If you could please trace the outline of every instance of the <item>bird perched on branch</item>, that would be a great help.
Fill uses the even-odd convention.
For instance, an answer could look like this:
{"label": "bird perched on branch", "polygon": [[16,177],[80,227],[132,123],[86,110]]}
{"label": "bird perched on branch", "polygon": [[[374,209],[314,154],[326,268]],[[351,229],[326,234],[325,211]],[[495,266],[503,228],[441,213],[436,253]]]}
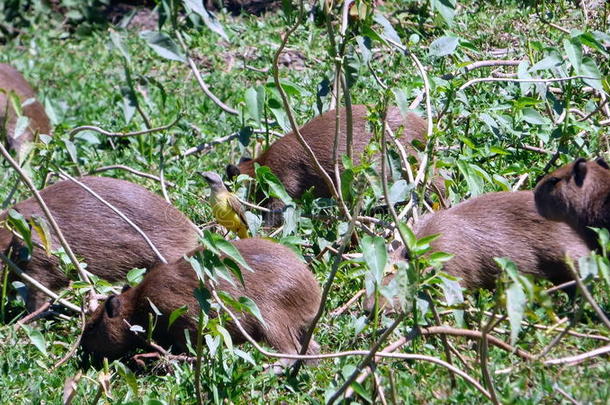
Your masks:
{"label": "bird perched on branch", "polygon": [[242,205],[238,198],[226,188],[220,176],[214,172],[209,171],[199,173],[205,180],[209,184],[211,189],[210,202],[213,214],[218,223],[227,229],[236,233],[240,239],[248,238],[248,227]]}

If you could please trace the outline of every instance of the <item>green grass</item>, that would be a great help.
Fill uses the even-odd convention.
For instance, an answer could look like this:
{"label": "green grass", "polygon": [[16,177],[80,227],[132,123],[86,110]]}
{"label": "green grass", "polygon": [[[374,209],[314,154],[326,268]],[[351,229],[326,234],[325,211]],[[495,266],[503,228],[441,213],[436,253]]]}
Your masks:
{"label": "green grass", "polygon": [[[198,169],[224,171],[224,165],[254,151],[252,141],[245,148],[237,140],[218,145],[208,153],[169,161],[185,149],[255,124],[253,119],[225,114],[202,93],[187,65],[162,59],[134,31],[98,25],[89,33],[72,32],[53,16],[39,15],[35,26],[26,27],[3,46],[0,61],[15,64],[38,89],[40,98],[54,115],[55,136],[49,145],[40,147],[25,167],[40,186],[46,173],[60,167],[74,174],[86,173],[104,165],[124,164],[143,171],[158,174],[163,152],[166,178],[177,186],[168,190],[172,202],[198,225],[212,221],[205,199],[208,191],[195,173]],[[540,20],[533,2],[510,1],[476,2],[458,1],[459,9],[451,28],[430,12],[425,1],[386,2],[378,11],[389,19],[403,42],[421,59],[431,80],[434,115],[446,111],[437,123],[435,161],[445,177],[451,204],[479,193],[509,189],[526,173],[523,189],[532,188],[551,156],[525,150],[524,144],[562,152],[557,164],[566,163],[577,157],[607,154],[608,127],[599,126],[600,113],[583,122],[571,111],[560,125],[550,124],[552,102],[535,93],[523,95],[517,83],[480,83],[457,95],[457,89],[469,79],[489,76],[494,68],[479,69],[452,80],[442,79],[467,61],[493,59],[492,50],[507,49],[507,59],[530,59],[530,66],[553,52],[566,56],[562,41],[570,36]],[[222,100],[240,111],[245,110],[245,91],[272,81],[271,71],[264,73],[244,68],[244,63],[259,69],[271,68],[273,55],[288,24],[281,12],[262,17],[218,15],[231,40],[226,42],[205,27],[185,28],[193,56],[213,92]],[[263,364],[273,362],[248,345],[241,346],[254,358],[255,366],[225,350],[204,360],[202,385],[208,401],[251,403],[323,403],[353,370],[361,359],[352,357],[324,360],[314,367],[305,367],[295,379],[263,372]],[[80,371],[76,357],[56,370],[51,369],[79,336],[80,320],[44,320],[31,325],[43,335],[46,353],[41,352],[13,319],[0,327],[0,403],[61,403],[64,383]],[[606,404],[610,395],[610,364],[601,356],[575,366],[543,366],[490,347],[489,360],[491,371],[513,368],[492,378],[501,402],[519,404],[568,403],[557,387],[581,403]],[[477,403],[484,400],[481,394],[459,377],[453,387],[446,369],[422,361],[379,361],[376,372],[389,401],[393,382],[399,403]],[[364,324],[365,314],[357,304],[335,319],[327,313],[342,305],[362,287],[368,268],[359,262],[342,263],[315,336],[325,353],[370,348],[378,328],[372,323]],[[190,364],[174,363],[170,374],[154,367],[131,375],[117,364],[109,364],[110,383],[100,399],[109,403],[176,404],[195,403],[194,370]],[[332,80],[333,62],[327,52],[328,40],[325,28],[308,21],[292,35],[287,48],[302,55],[304,69],[281,67],[280,77],[301,87],[290,95],[297,121],[302,124],[316,115],[317,88],[325,78]],[[96,125],[110,131],[126,132],[146,129],[137,111],[128,123],[124,117],[122,89],[127,85],[122,58],[110,45],[110,29],[117,32],[130,56],[130,68],[142,108],[154,127],[170,123],[181,113],[180,122],[165,132],[111,141],[99,134],[74,138],[78,160],[72,160],[65,143],[71,129],[81,125]],[[409,58],[376,42],[371,66],[384,83],[403,91],[410,103],[423,82]],[[581,10],[569,2],[539,5],[545,18],[567,29],[608,32],[608,7],[590,11],[589,26],[585,26]],[[301,218],[296,233],[299,249],[306,258],[316,255],[324,244],[339,238],[339,223]],[[352,56],[353,78],[351,93],[354,103],[379,104],[384,95],[366,66]],[[99,392],[104,370],[83,369],[73,403],[91,403]],[[476,341],[450,337],[450,341],[467,361],[468,367],[454,359],[458,367],[482,382]],[[570,94],[569,107],[588,113],[597,107],[598,96],[581,91],[584,85],[581,80],[555,85]],[[588,351],[608,343],[566,335],[548,357],[561,357]],[[558,333],[524,327],[517,346],[536,354]],[[405,346],[404,351],[444,358],[443,345],[439,337],[419,338]],[[450,56],[430,56],[428,46],[442,36],[459,36],[461,43]],[[485,294],[478,305],[471,294],[469,328],[480,330],[479,311],[495,305],[490,294]],[[587,311],[583,321],[574,327],[576,331],[610,336],[604,326]],[[3,161],[0,171],[0,199],[5,200],[18,177]],[[160,183],[115,170],[104,175],[128,179],[160,194]],[[325,282],[335,256],[327,255],[311,266],[321,285]],[[609,72],[608,53],[590,48],[586,50],[607,79]],[[552,326],[555,322],[539,306],[525,313],[529,322]],[[548,121],[540,125],[523,120],[524,108],[533,108]],[[594,291],[596,299],[608,310],[608,287],[599,282]],[[554,295],[556,312],[567,315],[570,307],[564,295]],[[394,341],[414,325],[410,316],[389,340]],[[375,387],[369,378],[361,387],[365,397],[373,398]],[[12,200],[18,201],[30,195],[21,185]],[[15,316],[23,306],[11,300],[9,315]],[[364,193],[370,206],[379,201],[368,188]],[[347,54],[354,55],[359,45],[351,40]],[[456,325],[451,315],[442,315],[443,323]],[[558,72],[540,71],[531,75],[549,77]],[[380,315],[379,324],[387,326],[392,320]],[[504,67],[501,72],[516,72],[516,67]],[[509,334],[494,334],[508,341]],[[508,332],[508,321],[499,326]],[[351,254],[361,249],[352,245]],[[367,402],[363,396],[353,401]],[[328,95],[321,100],[328,106]]]}

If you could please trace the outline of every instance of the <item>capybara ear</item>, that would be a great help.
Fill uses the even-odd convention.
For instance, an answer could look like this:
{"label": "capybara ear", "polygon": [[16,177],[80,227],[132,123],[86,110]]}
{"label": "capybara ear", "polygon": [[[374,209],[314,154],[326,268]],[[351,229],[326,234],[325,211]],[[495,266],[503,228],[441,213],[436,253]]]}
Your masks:
{"label": "capybara ear", "polygon": [[598,165],[606,169],[610,169],[610,167],[606,161],[602,158],[600,157],[595,160],[595,161]]}
{"label": "capybara ear", "polygon": [[231,180],[241,174],[241,173],[240,169],[237,166],[230,164],[226,166],[226,172],[227,178]]}
{"label": "capybara ear", "polygon": [[580,187],[583,183],[586,176],[587,170],[587,160],[583,158],[579,158],[574,161],[572,171],[573,169],[573,174],[574,180],[576,185]]}
{"label": "capybara ear", "polygon": [[131,286],[129,284],[125,284],[122,288],[121,293],[123,293],[129,290],[130,288],[131,290]]}
{"label": "capybara ear", "polygon": [[120,308],[121,305],[120,300],[116,295],[112,295],[106,300],[105,305],[105,310],[108,317],[111,318],[118,316]]}

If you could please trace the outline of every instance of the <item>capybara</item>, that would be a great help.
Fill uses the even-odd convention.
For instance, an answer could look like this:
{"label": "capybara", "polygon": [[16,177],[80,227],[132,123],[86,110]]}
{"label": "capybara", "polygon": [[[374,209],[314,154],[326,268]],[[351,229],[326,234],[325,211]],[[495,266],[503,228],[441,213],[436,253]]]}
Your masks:
{"label": "capybara", "polygon": [[[228,178],[232,178],[240,174],[245,174],[255,178],[254,163],[269,167],[274,174],[280,179],[291,197],[298,198],[307,190],[313,186],[315,197],[331,197],[330,193],[324,181],[320,176],[306,151],[299,142],[294,132],[290,132],[272,144],[268,149],[255,159],[243,159],[237,166],[228,165],[226,169]],[[318,116],[300,128],[300,132],[316,156],[321,165],[334,182],[333,149],[335,134],[335,110],[330,110]],[[413,146],[413,141],[425,142],[426,128],[426,122],[416,114],[410,113],[404,119],[397,107],[390,107],[387,113],[387,124],[398,135],[397,130],[403,129],[400,140],[408,153],[416,156],[416,150]],[[354,105],[352,109],[353,119],[353,155],[355,164],[359,163],[361,155],[373,136],[372,132],[368,129],[367,110],[366,105]],[[341,108],[340,119],[339,165],[342,171],[341,157],[346,153],[346,121],[345,108]]]}
{"label": "capybara", "polygon": [[595,233],[587,227],[610,228],[610,172],[608,164],[601,158],[591,161],[580,158],[573,162],[558,169],[545,177],[539,182],[534,191],[536,206],[541,215],[551,220],[565,222],[569,224],[591,243],[595,243],[596,239]]}
{"label": "capybara", "polygon": [[[0,128],[5,128],[9,145],[9,147],[15,150],[18,154],[22,153],[22,148],[25,143],[33,141],[35,133],[50,134],[51,128],[48,117],[42,104],[35,99],[36,95],[32,88],[20,72],[13,67],[7,64],[0,64]],[[9,98],[9,92],[14,92],[22,106],[22,114],[29,119],[29,125],[20,136],[15,137],[15,128],[17,121],[17,115]]]}
{"label": "capybara", "polygon": [[[592,246],[567,224],[546,219],[539,215],[535,207],[533,191],[488,193],[465,201],[451,208],[423,216],[414,226],[414,234],[420,239],[427,236],[441,234],[436,240],[432,241],[430,253],[439,251],[455,255],[444,264],[443,272],[460,278],[460,285],[467,289],[485,288],[492,290],[501,271],[493,258],[506,257],[515,263],[520,272],[547,279],[557,285],[573,279],[565,261],[566,255],[575,260],[590,253]],[[406,252],[404,247],[397,252],[397,256],[405,260]],[[365,305],[370,309],[373,301],[369,299]]]}
{"label": "capybara", "polygon": [[[39,191],[71,248],[87,264],[86,271],[110,281],[121,281],[131,268],[150,268],[160,260],[139,233],[118,215],[79,185],[66,179]],[[78,179],[120,211],[146,234],[168,262],[175,261],[199,245],[195,226],[179,211],[160,197],[141,186],[127,181],[112,178],[91,176]],[[48,256],[43,249],[35,247],[28,262],[19,262],[18,254],[13,256],[23,270],[50,289],[58,290],[68,285],[69,279],[58,266],[58,259],[54,256]],[[24,242],[0,224],[0,251],[7,252],[11,246],[16,254],[24,246]],[[30,198],[11,207],[28,219],[34,214],[46,219],[36,199]],[[45,295],[30,287],[27,308],[31,311],[39,307],[45,301]],[[51,230],[53,251],[61,247],[55,234]],[[32,229],[32,239],[40,243],[39,235]],[[5,212],[0,213],[0,223],[9,215]]]}
{"label": "capybara", "polygon": [[[196,342],[197,317],[201,308],[193,292],[199,287],[199,280],[190,262],[183,258],[173,263],[165,265],[161,264],[152,269],[136,287],[126,289],[122,294],[110,296],[94,313],[87,322],[81,343],[83,351],[98,360],[104,357],[115,359],[123,356],[139,347],[146,347],[145,340],[146,333],[137,335],[131,330],[129,325],[139,325],[145,329],[149,329],[149,315],[154,314],[151,303],[162,313],[156,320],[152,335],[155,342],[178,353],[187,351],[184,329],[189,330],[191,342]],[[237,300],[241,295],[250,298],[258,307],[265,323],[261,324],[255,317],[249,314],[239,314],[240,322],[249,335],[258,341],[264,341],[280,352],[294,354],[300,351],[304,333],[310,325],[319,307],[321,296],[318,284],[308,267],[287,247],[265,239],[251,238],[232,242],[253,271],[241,268],[244,281],[243,285],[236,279],[233,285],[220,277],[216,289],[227,293]],[[246,340],[234,324],[230,322],[226,326],[234,342],[241,343]],[[168,328],[168,320],[171,313],[185,304],[189,310]],[[318,344],[312,340],[307,353],[318,353]]]}

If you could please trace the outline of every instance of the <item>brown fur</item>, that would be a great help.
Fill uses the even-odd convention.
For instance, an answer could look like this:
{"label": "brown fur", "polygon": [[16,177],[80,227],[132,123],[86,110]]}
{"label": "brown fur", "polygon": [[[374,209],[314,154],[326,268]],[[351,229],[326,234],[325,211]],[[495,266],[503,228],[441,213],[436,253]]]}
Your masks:
{"label": "brown fur", "polygon": [[[149,268],[156,264],[158,259],[144,239],[127,223],[83,188],[69,180],[59,182],[40,191],[42,196],[75,254],[85,260],[88,271],[110,281],[123,280],[127,272],[133,268]],[[160,197],[141,186],[123,180],[101,177],[82,177],[81,181],[124,214],[146,234],[169,262],[176,260],[198,245],[198,238],[193,224],[180,212]],[[42,249],[35,247],[31,260],[26,263],[18,263],[23,270],[52,290],[58,290],[68,285],[68,279],[58,267],[58,260],[54,256],[48,257]],[[28,218],[35,214],[46,219],[35,199],[31,198],[17,204],[12,208]],[[15,251],[22,246],[22,242],[5,229],[0,229],[0,250],[6,252],[12,243]],[[29,289],[28,310],[34,310],[44,302],[45,297],[33,289]],[[53,234],[52,249],[57,249],[61,246]],[[33,240],[40,241],[38,235],[33,231]],[[0,222],[8,215],[4,211],[0,216]]]}
{"label": "brown fur", "polygon": [[[35,133],[50,134],[51,130],[50,123],[43,106],[39,102],[35,100],[36,94],[20,72],[11,66],[6,64],[0,64],[0,89],[7,93],[0,92],[0,126],[5,127],[7,131],[9,146],[21,154],[22,146],[27,142],[33,142]],[[29,118],[29,126],[19,138],[14,138],[14,133],[17,117],[7,94],[12,91],[17,95],[21,103],[29,99],[34,99],[32,102],[23,107],[22,111],[23,115]]]}
{"label": "brown fur", "polygon": [[[240,173],[254,177],[254,163],[264,166],[268,166],[284,185],[289,195],[296,198],[300,197],[307,189],[314,187],[314,194],[318,197],[330,197],[330,193],[323,179],[319,176],[308,155],[292,131],[272,144],[270,148],[255,159],[241,162],[238,166],[228,165],[226,174],[231,178]],[[333,146],[335,134],[335,110],[331,110],[318,116],[300,128],[300,132],[316,156],[322,166],[334,182],[333,151]],[[388,126],[396,133],[403,126],[401,141],[409,154],[416,155],[416,149],[411,145],[414,140],[425,141],[426,123],[421,117],[411,113],[404,120],[398,108],[393,107],[388,110],[387,120]],[[373,135],[367,128],[367,107],[363,105],[354,105],[352,109],[353,117],[353,148],[355,165],[359,163],[360,157]],[[346,122],[345,111],[343,107],[340,113],[341,131],[340,138],[339,157],[346,153]]]}
{"label": "brown fur", "polygon": [[[199,284],[196,274],[189,262],[183,258],[172,264],[157,266],[149,272],[138,286],[129,289],[117,296],[111,296],[104,305],[100,306],[87,322],[81,345],[85,351],[97,358],[106,357],[112,359],[120,357],[137,348],[142,346],[143,340],[130,331],[127,323],[148,328],[149,314],[153,313],[150,302],[154,304],[163,315],[158,318],[153,334],[155,342],[176,352],[186,352],[185,328],[190,332],[191,343],[195,341],[199,305],[193,293]],[[264,239],[252,238],[232,242],[254,272],[242,268],[245,288],[237,280],[235,286],[220,278],[217,290],[224,291],[236,299],[243,295],[253,300],[257,305],[265,322],[264,326],[250,314],[242,314],[239,319],[246,331],[258,341],[264,341],[280,352],[296,353],[300,350],[303,334],[312,322],[320,303],[320,290],[317,282],[305,264],[301,262],[291,250],[281,245]],[[173,311],[185,304],[189,311],[182,316],[168,329],[168,318]],[[245,339],[233,324],[229,323],[227,327],[235,343],[243,343]],[[315,354],[318,350],[318,344],[312,340],[308,351]]]}
{"label": "brown fur", "polygon": [[[533,193],[529,191],[489,193],[463,202],[449,209],[423,216],[413,229],[418,239],[435,234],[441,235],[431,243],[431,252],[439,251],[454,254],[454,257],[444,264],[444,271],[449,274],[461,278],[460,285],[468,289],[484,288],[493,289],[500,270],[493,257],[506,257],[513,261],[522,273],[545,278],[556,284],[563,283],[572,279],[564,259],[566,254],[574,259],[590,254],[591,247],[579,234],[566,224],[545,219],[538,214],[535,206]],[[404,259],[405,253],[404,248],[397,254]],[[372,300],[368,300],[366,306],[372,309]],[[387,282],[394,277],[390,275]]]}
{"label": "brown fur", "polygon": [[551,220],[565,222],[569,224],[584,236],[591,240],[595,241],[595,235],[586,227],[610,228],[610,171],[606,162],[601,159],[589,162],[581,158],[556,170],[542,179],[538,184],[534,192],[537,209],[542,216]]}

